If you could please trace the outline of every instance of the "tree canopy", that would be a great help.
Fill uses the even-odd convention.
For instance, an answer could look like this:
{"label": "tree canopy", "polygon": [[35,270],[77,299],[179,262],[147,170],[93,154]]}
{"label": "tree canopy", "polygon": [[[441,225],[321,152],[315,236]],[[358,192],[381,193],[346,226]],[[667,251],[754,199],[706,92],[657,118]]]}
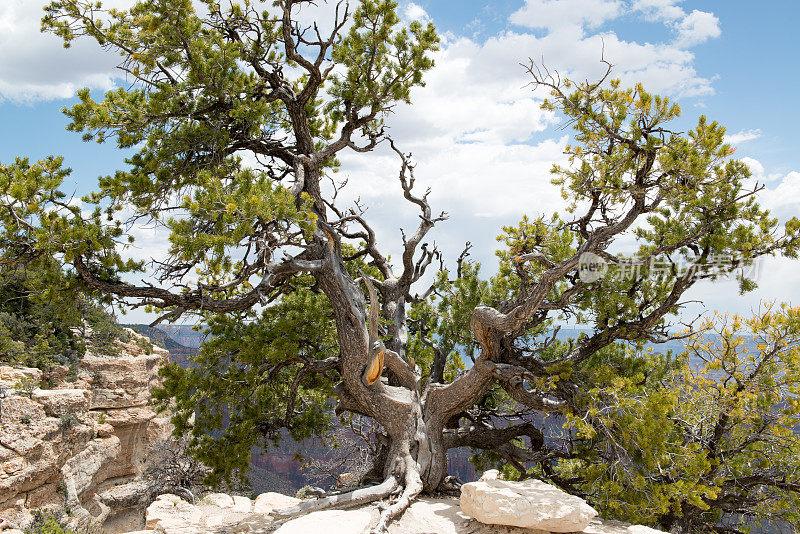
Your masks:
{"label": "tree canopy", "polygon": [[[285,428],[294,439],[324,433],[333,410],[372,417],[382,428],[382,450],[371,473],[381,484],[343,499],[383,498],[403,490],[381,516],[379,532],[421,492],[447,488],[447,449],[468,445],[483,452],[482,461],[506,464],[522,475],[534,464],[540,475],[593,499],[619,501],[603,508],[616,515],[683,525],[709,507],[727,511],[712,495],[716,474],[708,472],[686,485],[686,500],[675,499],[649,515],[631,512],[644,488],[663,483],[641,473],[661,465],[644,458],[638,479],[618,478],[614,469],[629,461],[631,447],[666,423],[623,419],[653,379],[691,380],[638,353],[644,343],[685,338],[672,327],[687,291],[698,282],[737,274],[742,292],[755,286],[742,269],[766,254],[798,255],[800,219],[780,224],[758,205],[747,164],[733,158],[722,126],[701,116],[688,134],[670,129],[680,107],[638,85],[628,88],[608,75],[595,83],[574,83],[529,64],[532,85],[551,91],[544,106],[561,114],[574,131],[567,166],[553,168],[553,182],[570,206],[566,213],[535,214],[501,230],[498,275],[484,279],[466,251],[448,268],[439,251],[424,240],[433,227],[445,220],[416,189],[415,165],[383,127],[388,113],[422,84],[438,42],[433,26],[401,22],[392,0],[369,0],[331,5],[332,23],[302,19],[303,0],[221,2],[202,0],[199,12],[189,0],[142,0],[129,10],[105,10],[94,0],[55,0],[47,7],[43,27],[70,42],[90,38],[118,56],[130,83],[97,99],[86,89],[67,114],[85,140],[110,141],[133,152],[123,169],[100,179],[87,211],[65,201],[59,187],[68,174],[57,157],[32,165],[22,159],[0,169],[8,184],[2,211],[4,252],[71,273],[87,291],[163,312],[160,321],[195,314],[212,334],[193,369],[168,368],[160,401],[174,402],[177,429],[192,434],[191,449],[213,469],[211,481],[220,481],[245,468],[253,445],[270,445]],[[400,166],[398,194],[419,209],[419,225],[404,234],[400,261],[391,261],[360,205],[343,205],[336,194],[343,184],[325,185],[343,150],[366,154],[382,142],[392,147]],[[169,254],[148,264],[126,259],[130,224],[155,224],[170,234]],[[569,420],[586,447],[568,447],[543,421]],[[587,332],[562,343],[552,332],[562,319],[581,325]],[[598,411],[615,387],[626,388],[626,398],[609,413]],[[665,407],[678,397],[659,388],[652,401],[659,414],[673,413]],[[626,237],[637,241],[636,253],[624,255],[616,244]],[[605,276],[584,276],[587,263],[607,271]],[[694,475],[707,468],[694,464],[674,468]],[[300,512],[324,506],[325,501],[310,501]],[[631,436],[615,446],[619,429]]]}

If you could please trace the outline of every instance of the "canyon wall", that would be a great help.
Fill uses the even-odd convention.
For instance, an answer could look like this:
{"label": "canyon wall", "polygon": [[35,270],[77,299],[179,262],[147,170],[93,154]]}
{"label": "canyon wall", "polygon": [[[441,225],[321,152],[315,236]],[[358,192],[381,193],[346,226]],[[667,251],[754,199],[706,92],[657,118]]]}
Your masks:
{"label": "canyon wall", "polygon": [[168,359],[168,351],[151,345],[145,337],[128,330],[129,338],[105,354],[89,349],[72,372],[64,367],[56,368],[44,377],[39,369],[0,366],[0,388],[4,388],[6,397],[0,401],[0,529],[24,526],[30,521],[34,509],[52,510],[56,514],[66,511],[71,525],[80,526],[93,522],[102,526],[104,532],[122,532],[135,529],[143,516],[142,512],[154,495],[143,476],[148,466],[148,448],[156,441],[169,438],[171,430],[167,417],[160,417],[150,405],[150,392],[159,382],[158,367]]}

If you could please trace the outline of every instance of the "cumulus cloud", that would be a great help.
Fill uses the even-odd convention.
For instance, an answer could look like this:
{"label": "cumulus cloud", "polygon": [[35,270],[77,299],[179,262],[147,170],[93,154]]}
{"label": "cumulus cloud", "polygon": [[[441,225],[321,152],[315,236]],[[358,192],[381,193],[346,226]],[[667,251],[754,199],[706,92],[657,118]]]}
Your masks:
{"label": "cumulus cloud", "polygon": [[[693,296],[703,301],[708,310],[716,309],[739,314],[750,315],[752,311],[757,311],[760,304],[765,301],[789,302],[795,305],[800,305],[800,271],[796,260],[780,257],[765,257],[759,261],[756,280],[759,286],[756,291],[740,296],[734,282],[713,285],[707,284],[699,289]],[[758,194],[758,201],[762,207],[770,210],[771,215],[777,218],[780,224],[798,215],[798,206],[800,206],[800,172],[794,171],[783,174],[765,175],[763,164],[751,158],[742,158],[750,167],[761,183],[767,182],[768,186]]]}
{"label": "cumulus cloud", "polygon": [[652,22],[662,22],[671,27],[676,34],[674,45],[680,48],[688,48],[702,43],[710,39],[719,37],[721,33],[720,20],[712,13],[695,10],[687,14],[685,10],[678,5],[683,0],[635,0],[631,6],[632,11],[640,13],[648,20]]}
{"label": "cumulus cloud", "polygon": [[526,0],[524,6],[510,16],[510,22],[519,26],[531,28],[544,28],[551,29],[578,24],[592,28],[600,26],[606,21],[617,17],[622,13],[623,5],[620,0]]}
{"label": "cumulus cloud", "polygon": [[428,22],[431,20],[430,17],[423,7],[415,3],[411,2],[405,6],[403,10],[404,18],[408,20],[416,20],[422,22]]}
{"label": "cumulus cloud", "polygon": [[682,0],[635,0],[631,6],[634,11],[642,12],[648,20],[655,21],[673,21],[682,18],[686,15],[684,10],[676,4]]}
{"label": "cumulus cloud", "polygon": [[[0,101],[31,102],[72,97],[79,88],[86,86],[99,89],[110,89],[114,84],[116,58],[103,51],[99,46],[87,40],[78,41],[68,50],[63,49],[60,39],[52,35],[39,33],[40,20],[47,0],[4,0],[0,5]],[[110,2],[111,6],[124,7],[130,2]]]}
{"label": "cumulus cloud", "polygon": [[675,45],[681,47],[690,47],[720,36],[721,30],[719,23],[719,19],[711,13],[694,10],[676,25],[678,34]]}
{"label": "cumulus cloud", "polygon": [[733,134],[727,134],[724,139],[726,143],[737,145],[749,141],[757,139],[761,137],[762,133],[760,129],[751,129],[747,130],[743,130]]}
{"label": "cumulus cloud", "polygon": [[757,160],[753,158],[748,157],[744,157],[740,160],[745,163],[749,168],[754,177],[758,178],[764,176],[765,170],[762,164]]}
{"label": "cumulus cloud", "polygon": [[761,192],[759,197],[762,205],[770,210],[772,214],[780,219],[787,220],[798,215],[798,206],[800,206],[800,172],[796,171],[792,171],[782,176],[768,180],[772,183],[777,183],[777,185],[771,186]]}

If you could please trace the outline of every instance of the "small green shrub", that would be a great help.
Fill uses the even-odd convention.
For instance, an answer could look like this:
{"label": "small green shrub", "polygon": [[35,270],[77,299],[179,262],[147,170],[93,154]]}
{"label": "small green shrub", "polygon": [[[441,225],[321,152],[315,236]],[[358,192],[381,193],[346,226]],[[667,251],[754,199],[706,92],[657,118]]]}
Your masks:
{"label": "small green shrub", "polygon": [[56,490],[57,493],[61,496],[64,501],[66,501],[67,497],[67,488],[65,483],[62,479],[58,484]]}
{"label": "small green shrub", "polygon": [[34,519],[30,526],[24,530],[25,534],[76,534],[75,531],[68,529],[64,523],[50,513],[37,511],[38,512],[34,512]]}
{"label": "small green shrub", "polygon": [[19,393],[17,394],[23,395],[31,399],[34,391],[39,386],[39,382],[32,378],[28,377],[23,377],[14,385],[14,389]]}
{"label": "small green shrub", "polygon": [[148,355],[152,354],[153,350],[153,344],[149,342],[143,338],[137,338],[136,345],[141,349],[144,354]]}
{"label": "small green shrub", "polygon": [[60,416],[60,428],[63,430],[68,430],[73,428],[79,425],[80,421],[74,413],[68,413]]}
{"label": "small green shrub", "polygon": [[76,364],[78,363],[74,363],[69,366],[68,372],[65,378],[67,382],[74,382],[78,379],[79,365]]}
{"label": "small green shrub", "polygon": [[41,260],[45,263],[32,268],[9,264],[0,265],[0,363],[33,367],[46,371],[56,365],[73,366],[85,353],[87,344],[100,353],[113,355],[119,352],[117,339],[130,340],[130,335],[117,322],[116,318],[101,301],[85,294],[69,275],[62,273],[58,263]]}

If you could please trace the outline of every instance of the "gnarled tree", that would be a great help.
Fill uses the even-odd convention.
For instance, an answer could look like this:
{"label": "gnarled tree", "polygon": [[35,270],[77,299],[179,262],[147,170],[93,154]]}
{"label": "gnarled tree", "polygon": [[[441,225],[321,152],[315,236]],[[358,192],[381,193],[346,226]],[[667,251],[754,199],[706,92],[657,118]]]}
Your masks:
{"label": "gnarled tree", "polygon": [[[59,201],[60,165],[55,159],[31,166],[23,160],[0,169],[6,188],[2,215],[8,254],[58,257],[89,290],[115,296],[131,305],[163,309],[162,321],[197,313],[213,334],[192,370],[168,369],[164,395],[176,399],[178,432],[189,429],[190,415],[195,414],[193,449],[221,477],[246,466],[252,445],[278,438],[285,428],[297,439],[322,430],[330,413],[328,399],[336,398],[337,410],[369,416],[381,425],[386,443],[376,470],[384,481],[377,486],[307,504],[300,511],[397,495],[382,516],[379,531],[421,491],[438,489],[447,476],[447,448],[471,445],[523,468],[526,462],[555,462],[566,453],[548,441],[529,414],[577,410],[584,385],[571,372],[605,348],[622,343],[670,339],[668,317],[679,311],[684,293],[698,281],[732,272],[764,254],[797,253],[798,221],[783,231],[755,202],[757,187],[746,189],[747,165],[731,159],[723,128],[702,118],[688,136],[668,130],[668,122],[680,113],[677,106],[640,88],[624,89],[611,80],[573,85],[530,67],[533,84],[553,91],[548,107],[560,111],[576,130],[568,167],[554,169],[555,181],[571,204],[570,216],[523,220],[518,227],[504,229],[500,274],[489,283],[478,279],[478,268],[462,255],[454,274],[441,268],[431,285],[418,289],[429,269],[442,266],[440,252],[424,243],[430,230],[444,219],[416,189],[413,163],[387,136],[381,124],[395,103],[409,100],[412,88],[421,84],[437,42],[435,31],[416,22],[401,26],[393,0],[362,0],[353,9],[344,2],[329,6],[334,19],[326,28],[302,17],[307,0],[221,2],[204,0],[199,14],[189,0],[144,0],[128,11],[105,11],[90,0],[55,0],[47,7],[43,26],[65,40],[90,37],[121,57],[120,66],[132,84],[95,100],[87,89],[67,115],[87,140],[115,140],[120,148],[133,150],[125,169],[100,180],[93,215]],[[400,163],[398,192],[420,209],[420,224],[403,237],[400,263],[391,264],[361,208],[338,205],[336,190],[323,182],[342,151],[368,153],[381,142],[391,143]],[[161,225],[170,235],[170,254],[153,262],[151,283],[135,283],[136,274],[152,266],[123,259],[126,222]],[[582,259],[599,256],[615,271],[631,264],[612,244],[630,233],[639,240],[640,277],[613,276],[584,282],[578,274]],[[593,330],[563,346],[546,333],[558,317],[573,317]],[[706,269],[711,258],[732,257],[720,269]],[[370,291],[370,321],[360,277]],[[684,260],[697,267],[681,270]]]}

